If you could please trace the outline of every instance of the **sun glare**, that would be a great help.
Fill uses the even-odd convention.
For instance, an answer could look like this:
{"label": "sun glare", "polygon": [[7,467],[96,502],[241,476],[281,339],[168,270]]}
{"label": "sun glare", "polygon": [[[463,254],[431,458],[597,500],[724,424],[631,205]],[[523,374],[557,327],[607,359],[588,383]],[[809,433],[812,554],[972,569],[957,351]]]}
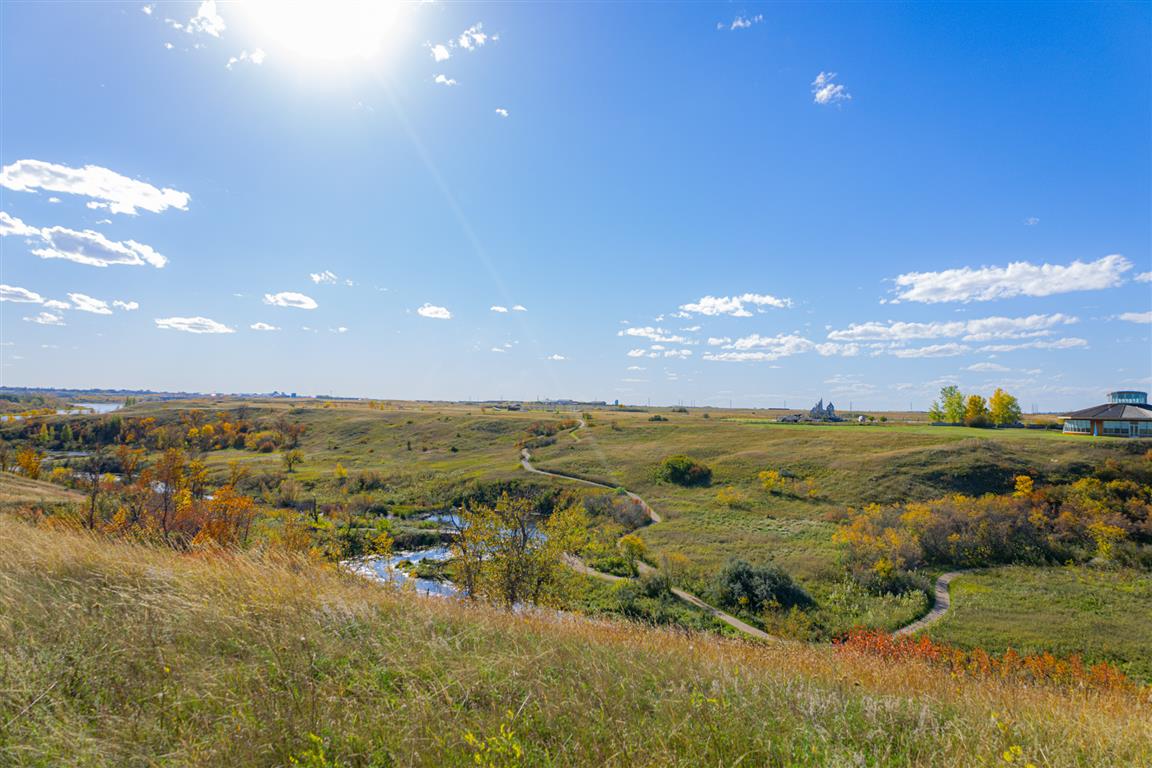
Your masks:
{"label": "sun glare", "polygon": [[315,59],[338,60],[356,58],[370,58],[376,55],[391,35],[401,3],[386,0],[374,2],[363,0],[250,0],[244,5],[258,29],[272,40],[299,55]]}

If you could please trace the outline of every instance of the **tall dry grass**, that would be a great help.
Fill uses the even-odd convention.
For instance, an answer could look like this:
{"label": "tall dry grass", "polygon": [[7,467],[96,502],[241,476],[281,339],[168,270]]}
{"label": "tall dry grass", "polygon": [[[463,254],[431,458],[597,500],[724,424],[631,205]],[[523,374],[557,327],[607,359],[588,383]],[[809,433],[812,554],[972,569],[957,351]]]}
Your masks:
{"label": "tall dry grass", "polygon": [[1152,764],[1152,730],[1147,701],[1131,694],[1024,685],[992,679],[956,679],[929,666],[800,645],[765,646],[548,613],[521,614],[398,593],[303,562],[241,555],[190,555],[73,532],[42,530],[0,515],[0,765],[215,765],[477,765],[550,765],[947,766],[1033,764],[1037,766],[1135,766]]}

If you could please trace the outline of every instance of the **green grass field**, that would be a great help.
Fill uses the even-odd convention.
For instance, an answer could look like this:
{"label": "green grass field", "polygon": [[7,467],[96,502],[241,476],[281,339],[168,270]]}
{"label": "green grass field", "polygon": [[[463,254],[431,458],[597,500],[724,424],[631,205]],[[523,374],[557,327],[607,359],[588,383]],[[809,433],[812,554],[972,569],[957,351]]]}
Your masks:
{"label": "green grass field", "polygon": [[1050,651],[1059,655],[1080,654],[1088,662],[1108,661],[1134,677],[1152,682],[1152,574],[1133,570],[1080,567],[1048,568],[1006,567],[959,576],[951,585],[952,607],[948,615],[926,631],[932,639],[968,647],[978,646],[997,653],[1010,647],[1024,654]]}

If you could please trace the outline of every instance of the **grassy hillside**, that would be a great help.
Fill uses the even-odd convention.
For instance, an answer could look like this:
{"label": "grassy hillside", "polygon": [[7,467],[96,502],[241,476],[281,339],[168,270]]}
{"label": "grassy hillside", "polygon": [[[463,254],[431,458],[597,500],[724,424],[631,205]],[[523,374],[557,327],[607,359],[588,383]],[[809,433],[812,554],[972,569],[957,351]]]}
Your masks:
{"label": "grassy hillside", "polygon": [[1087,661],[1108,661],[1135,677],[1152,681],[1152,574],[1129,569],[1102,570],[1085,567],[1049,568],[1010,567],[963,575],[951,583],[952,610],[927,632],[932,639],[964,646],[978,646],[997,653],[1010,647],[1022,653],[1049,651],[1062,655],[1082,654]]}
{"label": "grassy hillside", "polygon": [[0,504],[12,504],[27,503],[38,504],[71,503],[83,502],[85,498],[81,493],[48,482],[33,480],[10,473],[3,473],[0,477]]}
{"label": "grassy hillside", "polygon": [[510,613],[403,594],[296,561],[262,562],[247,557],[186,555],[62,531],[39,530],[0,515],[0,765],[261,765],[356,766],[421,765],[811,765],[949,766],[1002,764],[1004,754],[1041,766],[1114,766],[1152,762],[1152,729],[1144,700],[1134,693],[1066,689],[950,674],[923,665],[800,645],[761,645],[544,613]]}

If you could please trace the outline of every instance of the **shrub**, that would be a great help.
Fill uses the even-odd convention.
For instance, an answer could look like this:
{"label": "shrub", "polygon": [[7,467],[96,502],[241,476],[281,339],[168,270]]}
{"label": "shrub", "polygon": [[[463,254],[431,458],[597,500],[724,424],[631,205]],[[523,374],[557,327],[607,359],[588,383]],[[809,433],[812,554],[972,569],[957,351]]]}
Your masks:
{"label": "shrub", "polygon": [[743,560],[735,559],[729,562],[716,578],[715,589],[719,601],[722,605],[735,609],[741,609],[755,613],[768,609],[800,607],[804,608],[813,606],[814,602],[804,589],[795,583],[787,573],[775,566],[754,566]]}
{"label": "shrub", "polygon": [[705,465],[685,455],[675,455],[665,458],[661,463],[657,472],[657,477],[662,480],[686,487],[710,485],[712,478],[712,470]]}

